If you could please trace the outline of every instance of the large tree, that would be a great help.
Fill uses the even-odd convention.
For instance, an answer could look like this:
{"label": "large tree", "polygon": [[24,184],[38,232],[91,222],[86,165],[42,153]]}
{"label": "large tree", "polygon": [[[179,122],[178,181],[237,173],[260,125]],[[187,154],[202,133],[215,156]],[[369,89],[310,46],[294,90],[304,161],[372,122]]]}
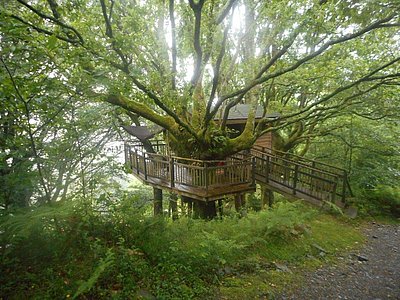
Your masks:
{"label": "large tree", "polygon": [[[319,0],[247,1],[233,0],[219,1],[191,0],[187,1],[85,0],[58,1],[54,0],[15,0],[1,3],[2,27],[13,28],[7,34],[23,36],[23,41],[36,47],[48,49],[48,63],[58,67],[52,76],[60,76],[69,85],[92,99],[107,101],[166,129],[166,138],[178,155],[205,158],[221,158],[250,147],[261,134],[273,130],[279,134],[280,149],[288,150],[306,142],[320,131],[319,125],[339,114],[345,108],[362,103],[364,98],[382,89],[398,90],[399,68],[399,50],[400,4],[396,1],[370,1],[363,3],[351,0],[339,1]],[[265,119],[255,124],[254,109],[248,118],[244,131],[238,136],[231,138],[226,122],[230,109],[240,103],[247,103],[255,107],[260,104],[266,112],[280,112],[280,117],[274,120]]]}

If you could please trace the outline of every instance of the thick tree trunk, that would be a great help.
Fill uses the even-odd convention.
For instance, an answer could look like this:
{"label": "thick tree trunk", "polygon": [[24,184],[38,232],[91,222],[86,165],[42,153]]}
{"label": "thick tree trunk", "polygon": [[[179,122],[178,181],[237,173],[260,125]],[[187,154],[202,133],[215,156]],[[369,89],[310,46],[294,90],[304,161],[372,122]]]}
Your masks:
{"label": "thick tree trunk", "polygon": [[217,212],[216,208],[215,201],[206,202],[204,201],[197,200],[193,200],[194,207],[194,218],[209,219],[209,220],[214,218],[217,216]]}
{"label": "thick tree trunk", "polygon": [[162,215],[163,211],[163,206],[162,199],[163,201],[162,189],[154,188],[153,189],[153,193],[154,197],[153,204],[154,212],[154,216]]}
{"label": "thick tree trunk", "polygon": [[262,206],[263,208],[267,206],[272,207],[274,200],[274,196],[273,191],[267,188],[266,186],[262,185],[261,188],[261,194]]}

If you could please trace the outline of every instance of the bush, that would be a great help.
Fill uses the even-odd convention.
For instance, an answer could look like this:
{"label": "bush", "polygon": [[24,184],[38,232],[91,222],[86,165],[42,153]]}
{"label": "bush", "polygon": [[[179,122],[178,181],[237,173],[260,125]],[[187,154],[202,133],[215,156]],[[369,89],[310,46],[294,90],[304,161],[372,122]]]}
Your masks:
{"label": "bush", "polygon": [[161,218],[150,217],[134,205],[137,198],[122,195],[121,202],[111,201],[105,206],[102,198],[100,208],[96,201],[73,201],[36,208],[2,217],[0,225],[1,267],[0,282],[4,298],[32,298],[49,299],[70,297],[100,299],[119,299],[136,298],[138,293],[150,293],[161,299],[186,299],[211,297],[214,292],[211,287],[217,285],[222,275],[221,270],[228,266],[239,265],[241,261],[253,262],[252,256],[259,256],[266,252],[261,248],[271,245],[277,240],[286,243],[297,239],[302,233],[301,229],[314,213],[296,203],[279,203],[272,210],[250,213],[244,218],[233,217],[222,220],[204,221],[183,218],[175,222]]}
{"label": "bush", "polygon": [[370,214],[388,214],[392,215],[396,217],[400,217],[400,189],[393,187],[385,185],[377,185],[374,189],[364,190],[362,193],[363,198],[366,200],[363,204],[365,210]]}

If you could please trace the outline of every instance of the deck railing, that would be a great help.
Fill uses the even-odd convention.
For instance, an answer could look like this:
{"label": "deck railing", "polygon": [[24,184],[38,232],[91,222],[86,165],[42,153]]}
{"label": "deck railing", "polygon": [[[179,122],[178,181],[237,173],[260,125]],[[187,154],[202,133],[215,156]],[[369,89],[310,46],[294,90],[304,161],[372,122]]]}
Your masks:
{"label": "deck railing", "polygon": [[294,160],[281,155],[277,155],[272,151],[260,151],[253,149],[250,154],[256,159],[256,167],[255,171],[259,179],[262,175],[265,183],[274,182],[279,184],[291,190],[294,195],[298,192],[307,195],[316,199],[334,201],[338,198],[345,202],[346,193],[351,193],[350,187],[347,180],[347,174],[345,170],[326,164],[304,159],[300,160]]}
{"label": "deck railing", "polygon": [[125,153],[130,167],[136,175],[147,181],[150,179],[157,179],[172,188],[178,185],[182,185],[190,187],[203,188],[206,190],[214,188],[240,184],[245,184],[254,185],[254,178],[252,170],[253,164],[252,159],[248,158],[240,161],[232,159],[221,161],[205,161],[143,152],[136,148]]}
{"label": "deck railing", "polygon": [[244,190],[250,186],[254,188],[256,182],[267,184],[279,191],[289,193],[299,197],[306,195],[316,200],[334,201],[338,199],[345,201],[346,194],[352,193],[347,180],[347,175],[345,170],[323,163],[287,155],[268,149],[262,149],[254,148],[250,151],[242,152],[222,161],[207,161],[184,158],[173,156],[164,143],[158,141],[152,143],[153,149],[160,153],[147,153],[141,143],[125,146],[125,158],[135,175],[147,182],[164,187],[178,190],[183,187],[190,188],[194,191],[200,189],[207,192],[215,189],[230,191],[229,186],[242,185]]}

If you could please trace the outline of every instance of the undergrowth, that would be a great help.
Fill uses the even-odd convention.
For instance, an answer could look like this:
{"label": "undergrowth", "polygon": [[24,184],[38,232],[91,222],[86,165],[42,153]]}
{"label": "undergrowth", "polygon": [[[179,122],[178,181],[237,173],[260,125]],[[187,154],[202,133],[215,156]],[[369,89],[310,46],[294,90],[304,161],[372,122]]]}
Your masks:
{"label": "undergrowth", "polygon": [[132,205],[138,200],[131,197],[118,202],[108,203],[107,210],[98,208],[98,203],[85,201],[72,201],[45,206],[2,216],[0,228],[1,266],[0,275],[1,299],[56,299],[65,298],[88,299],[134,299],[153,295],[158,299],[200,299],[215,298],[223,280],[233,272],[251,273],[275,261],[296,262],[314,251],[312,244],[317,242],[330,251],[346,247],[353,242],[354,236],[345,233],[351,229],[331,218],[323,217],[317,212],[298,203],[277,203],[273,209],[248,214],[245,218],[229,217],[222,220],[205,221],[182,218],[174,222],[161,218],[148,217],[138,206]]}

